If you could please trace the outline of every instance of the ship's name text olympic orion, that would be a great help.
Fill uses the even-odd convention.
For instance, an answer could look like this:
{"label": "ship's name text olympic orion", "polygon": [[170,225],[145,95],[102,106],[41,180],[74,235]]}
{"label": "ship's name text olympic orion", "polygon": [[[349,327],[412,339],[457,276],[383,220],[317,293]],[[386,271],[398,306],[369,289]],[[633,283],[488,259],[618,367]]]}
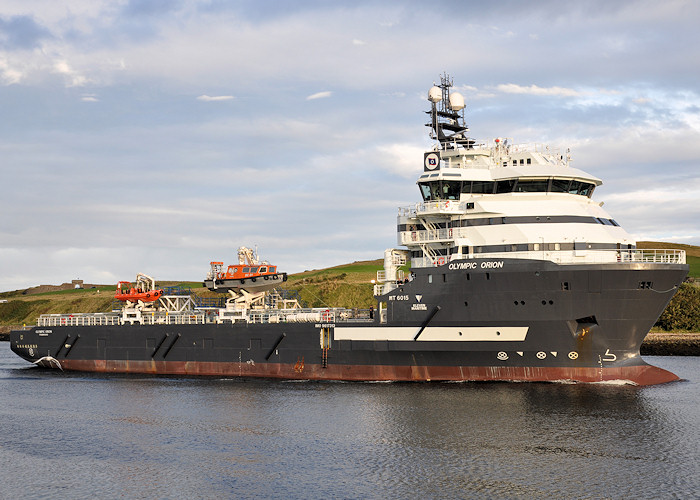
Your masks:
{"label": "ship's name text olympic orion", "polygon": [[474,262],[454,262],[449,264],[449,270],[455,270],[476,269],[479,267],[482,269],[499,269],[504,267],[504,261],[485,261],[480,263]]}

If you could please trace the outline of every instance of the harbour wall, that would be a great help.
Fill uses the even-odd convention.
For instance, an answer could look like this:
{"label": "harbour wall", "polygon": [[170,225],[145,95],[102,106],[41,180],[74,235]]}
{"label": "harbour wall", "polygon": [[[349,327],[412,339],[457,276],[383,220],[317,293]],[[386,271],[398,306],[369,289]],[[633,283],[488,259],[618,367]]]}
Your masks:
{"label": "harbour wall", "polygon": [[690,356],[700,356],[700,333],[653,332],[648,334],[641,346],[640,350],[642,355],[663,355]]}

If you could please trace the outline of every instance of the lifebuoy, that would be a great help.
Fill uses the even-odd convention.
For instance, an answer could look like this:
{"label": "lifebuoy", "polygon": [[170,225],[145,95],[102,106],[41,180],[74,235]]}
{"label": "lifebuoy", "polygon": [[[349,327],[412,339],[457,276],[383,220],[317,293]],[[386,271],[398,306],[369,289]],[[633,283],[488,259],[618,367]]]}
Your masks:
{"label": "lifebuoy", "polygon": [[444,257],[440,257],[438,260],[438,265],[442,265],[446,262],[445,261]]}

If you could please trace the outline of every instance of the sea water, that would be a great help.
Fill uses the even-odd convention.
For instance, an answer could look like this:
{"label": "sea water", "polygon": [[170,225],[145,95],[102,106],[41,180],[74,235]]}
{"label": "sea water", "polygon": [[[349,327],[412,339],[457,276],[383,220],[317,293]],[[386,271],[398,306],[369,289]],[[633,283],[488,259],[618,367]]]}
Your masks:
{"label": "sea water", "polygon": [[700,492],[700,357],[647,357],[648,362],[671,370],[685,380],[653,387],[603,384],[506,383],[346,383],[65,373],[36,368],[15,356],[7,343],[0,343],[0,498],[568,498],[697,498]]}

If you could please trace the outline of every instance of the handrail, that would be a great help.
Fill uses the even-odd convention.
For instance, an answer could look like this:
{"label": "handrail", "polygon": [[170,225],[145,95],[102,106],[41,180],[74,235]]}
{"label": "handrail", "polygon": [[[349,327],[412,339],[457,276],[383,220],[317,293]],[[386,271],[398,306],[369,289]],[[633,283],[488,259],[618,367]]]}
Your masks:
{"label": "handrail", "polygon": [[[43,314],[38,318],[37,327],[120,325],[137,323],[150,325],[159,324],[202,324],[216,322],[217,315],[206,313],[199,309],[175,312],[159,311],[141,311],[135,310],[127,317],[119,313],[84,313],[62,314]],[[232,313],[240,312],[240,318],[255,323],[306,322],[338,323],[349,322],[363,322],[372,321],[372,312],[368,309],[326,308],[312,308],[248,310],[244,309],[238,310],[221,309],[221,311]]]}
{"label": "handrail", "polygon": [[462,202],[458,200],[441,200],[439,201],[433,201],[421,202],[410,206],[398,208],[399,216],[415,216],[426,213],[463,213],[466,209],[466,202]]}
{"label": "handrail", "polygon": [[544,260],[562,264],[583,264],[614,263],[619,264],[642,263],[686,264],[686,251],[678,249],[608,249],[598,250],[590,249],[586,250],[539,250],[508,252],[479,253],[470,255],[463,255],[455,254],[444,258],[441,262],[427,257],[419,258],[412,258],[411,267],[436,267],[454,260],[485,259],[519,259]]}

